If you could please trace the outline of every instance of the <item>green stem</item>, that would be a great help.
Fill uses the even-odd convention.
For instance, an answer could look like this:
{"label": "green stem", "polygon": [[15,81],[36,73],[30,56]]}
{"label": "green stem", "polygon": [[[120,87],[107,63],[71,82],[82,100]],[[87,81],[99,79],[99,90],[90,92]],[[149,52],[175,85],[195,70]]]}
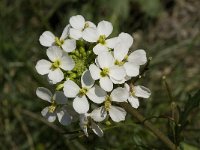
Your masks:
{"label": "green stem", "polygon": [[118,104],[122,107],[130,114],[140,122],[144,124],[143,125],[158,137],[166,146],[172,150],[177,150],[177,148],[175,144],[166,136],[151,123],[145,119],[145,117],[140,114],[135,108],[131,107],[131,105],[125,102],[121,103]]}

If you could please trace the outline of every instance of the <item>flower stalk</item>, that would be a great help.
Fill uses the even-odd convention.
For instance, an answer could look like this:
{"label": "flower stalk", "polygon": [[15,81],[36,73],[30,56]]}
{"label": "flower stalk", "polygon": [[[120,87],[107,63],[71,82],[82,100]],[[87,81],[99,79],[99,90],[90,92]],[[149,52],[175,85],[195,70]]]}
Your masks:
{"label": "flower stalk", "polygon": [[137,111],[137,110],[127,103],[125,102],[121,102],[123,103],[119,103],[120,106],[126,110],[126,112],[127,112],[132,116],[135,118],[141,123],[149,130],[161,140],[166,146],[172,150],[177,150],[177,148],[175,144],[165,135],[149,121],[145,119],[146,118]]}

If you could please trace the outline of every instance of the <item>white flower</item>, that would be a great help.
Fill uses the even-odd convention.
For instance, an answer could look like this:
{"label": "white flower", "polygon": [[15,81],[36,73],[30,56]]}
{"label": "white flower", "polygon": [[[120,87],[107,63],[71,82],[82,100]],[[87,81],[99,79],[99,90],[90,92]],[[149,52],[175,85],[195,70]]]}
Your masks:
{"label": "white flower", "polygon": [[43,75],[48,74],[48,77],[51,83],[55,84],[63,80],[64,79],[64,75],[61,69],[66,70],[64,71],[71,70],[74,68],[75,64],[72,58],[67,55],[67,53],[63,52],[60,48],[56,46],[51,46],[53,47],[48,48],[46,53],[50,61],[43,59],[38,61],[36,65],[36,69],[39,74]]}
{"label": "white flower", "polygon": [[50,47],[55,45],[60,47],[67,52],[73,52],[71,51],[75,50],[76,46],[76,41],[73,39],[67,39],[67,38],[69,35],[69,31],[70,25],[67,25],[64,29],[62,34],[60,38],[56,37],[52,32],[48,31],[42,32],[44,33],[40,36],[39,40],[41,45],[45,46],[46,47]]}
{"label": "white flower", "polygon": [[115,47],[114,50],[114,52],[115,64],[120,66],[124,66],[125,69],[127,74],[127,78],[130,77],[134,77],[138,75],[139,73],[139,67],[147,62],[146,53],[144,50],[140,49],[133,52],[128,56],[127,54],[128,54],[129,49],[133,43],[133,39],[132,36],[127,33],[121,32],[118,37],[118,42]]}
{"label": "white flower", "polygon": [[95,42],[99,43],[93,48],[94,53],[98,55],[99,53],[104,52],[109,50],[109,48],[114,48],[117,42],[117,37],[109,39],[105,39],[112,33],[113,29],[113,27],[111,23],[107,21],[102,21],[98,23],[97,28],[88,28],[83,31],[83,39],[89,42]]}
{"label": "white flower", "polygon": [[76,112],[80,114],[82,114],[86,113],[89,109],[89,103],[87,99],[87,97],[94,102],[98,104],[103,102],[105,98],[106,94],[106,92],[97,85],[94,85],[94,80],[93,80],[89,71],[90,70],[86,70],[83,74],[81,78],[81,82],[82,88],[79,87],[76,83],[71,80],[67,80],[64,84],[64,94],[69,98],[75,98],[73,101],[73,107]]}
{"label": "white flower", "polygon": [[92,119],[88,119],[90,116],[90,114],[86,113],[84,114],[80,114],[80,122],[79,124],[81,128],[84,132],[87,137],[88,137],[88,127],[91,128],[94,133],[100,137],[104,136],[103,135],[103,131]]}
{"label": "white flower", "polygon": [[70,33],[70,37],[74,39],[79,40],[81,37],[82,39],[82,33],[86,28],[90,28],[91,27],[96,28],[96,25],[93,23],[89,21],[85,21],[84,17],[80,15],[75,15],[77,16],[72,16],[69,21],[72,28],[70,28],[69,33]]}
{"label": "white flower", "polygon": [[97,122],[101,122],[102,121],[106,118],[108,112],[109,114],[109,115],[113,121],[118,122],[125,120],[126,112],[123,108],[116,106],[112,105],[112,102],[126,102],[129,96],[129,94],[126,88],[118,87],[111,92],[110,96],[107,95],[106,99],[104,101],[104,106],[102,106],[98,108],[93,110],[90,115],[93,120]]}
{"label": "white flower", "polygon": [[125,84],[125,88],[129,91],[129,96],[128,100],[132,107],[137,108],[139,107],[139,101],[138,97],[145,98],[149,98],[151,94],[151,91],[147,88],[143,86],[139,86],[141,85],[131,87],[127,84]]}
{"label": "white flower", "polygon": [[129,49],[125,47],[122,45],[118,45],[118,46],[114,48],[114,55],[115,61],[115,65],[122,66],[124,67],[126,71],[126,75],[130,77],[134,77],[138,75],[139,75],[140,64],[141,66],[147,62],[146,53],[144,50],[140,49],[133,52],[128,56],[127,54],[128,54]]}
{"label": "white flower", "polygon": [[66,125],[70,124],[72,120],[72,116],[70,115],[69,114],[65,108],[66,107],[62,107],[58,106],[61,105],[66,104],[68,100],[63,93],[64,92],[56,91],[54,95],[47,89],[43,87],[38,87],[36,91],[36,95],[43,100],[44,100],[50,103],[51,105],[44,108],[41,112],[42,116],[46,118],[49,122],[54,122],[57,116],[59,121],[62,125]]}
{"label": "white flower", "polygon": [[99,78],[99,82],[102,89],[103,88],[104,90],[109,92],[112,91],[113,87],[113,85],[112,78],[116,80],[122,80],[125,76],[126,74],[124,68],[119,66],[114,65],[114,61],[115,61],[111,53],[109,52],[104,52],[100,54],[99,54],[96,60],[96,64],[98,65],[92,64],[88,67],[91,73],[91,75],[94,80],[98,80]]}

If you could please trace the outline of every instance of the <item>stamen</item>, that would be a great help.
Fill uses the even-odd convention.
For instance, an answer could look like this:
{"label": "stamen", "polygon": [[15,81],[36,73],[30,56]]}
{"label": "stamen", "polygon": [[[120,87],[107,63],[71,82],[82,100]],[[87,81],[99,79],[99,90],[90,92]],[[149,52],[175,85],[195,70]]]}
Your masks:
{"label": "stamen", "polygon": [[105,42],[106,36],[105,35],[101,35],[99,38],[98,43],[102,43],[100,44],[105,45],[107,43]]}
{"label": "stamen", "polygon": [[89,23],[85,23],[84,29],[89,27]]}
{"label": "stamen", "polygon": [[103,69],[100,73],[101,76],[104,77],[108,75],[109,73],[109,69],[107,68],[103,68]]}
{"label": "stamen", "polygon": [[53,70],[57,69],[58,67],[59,69],[60,64],[61,64],[59,60],[57,60],[53,62],[51,68]]}
{"label": "stamen", "polygon": [[53,101],[51,105],[51,106],[48,107],[49,112],[52,113],[55,111],[56,107],[56,103]]}
{"label": "stamen", "polygon": [[115,63],[115,65],[121,66],[126,62],[116,60]]}
{"label": "stamen", "polygon": [[83,87],[83,88],[79,90],[79,94],[82,96],[86,94],[88,90],[87,88]]}

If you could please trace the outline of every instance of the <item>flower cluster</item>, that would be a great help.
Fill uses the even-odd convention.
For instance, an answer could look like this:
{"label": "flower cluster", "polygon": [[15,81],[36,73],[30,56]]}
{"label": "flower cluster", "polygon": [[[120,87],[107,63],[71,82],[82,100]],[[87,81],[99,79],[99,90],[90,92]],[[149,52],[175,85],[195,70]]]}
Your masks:
{"label": "flower cluster", "polygon": [[39,38],[40,44],[47,47],[46,53],[49,60],[43,59],[38,61],[35,68],[40,75],[46,75],[49,83],[55,87],[55,94],[52,94],[51,91],[43,87],[38,87],[36,93],[38,97],[50,103],[50,105],[44,108],[41,113],[49,122],[53,122],[57,117],[60,124],[67,125],[78,118],[81,129],[83,130],[86,136],[88,136],[87,128],[91,128],[93,132],[99,136],[103,136],[103,132],[98,123],[111,120],[115,122],[125,121],[126,111],[116,104],[120,102],[128,102],[133,108],[138,108],[139,104],[138,97],[149,98],[150,94],[151,94],[149,89],[139,85],[129,85],[131,79],[139,75],[140,66],[145,64],[147,62],[146,53],[143,49],[134,51],[130,53],[130,48],[134,42],[132,36],[127,33],[122,32],[116,37],[110,38],[113,28],[112,24],[107,21],[100,21],[97,26],[93,23],[89,21],[85,21],[84,17],[80,15],[70,17],[69,24],[64,29],[62,34],[59,38],[49,31],[45,31]]}

